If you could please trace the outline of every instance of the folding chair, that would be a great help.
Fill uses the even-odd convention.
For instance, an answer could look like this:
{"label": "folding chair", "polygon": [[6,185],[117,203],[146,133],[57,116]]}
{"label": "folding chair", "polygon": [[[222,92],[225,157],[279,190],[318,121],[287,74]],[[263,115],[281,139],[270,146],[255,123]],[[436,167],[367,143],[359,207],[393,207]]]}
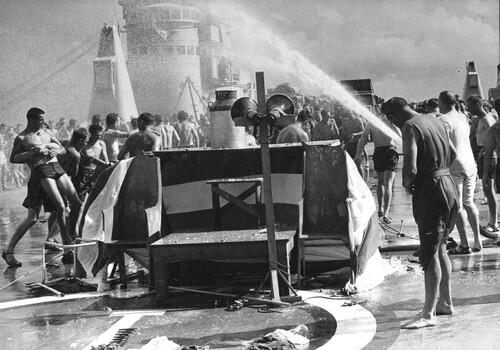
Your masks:
{"label": "folding chair", "polygon": [[[86,241],[80,238],[77,238],[74,244],[68,244],[68,245],[57,243],[49,242],[45,242],[42,246],[42,282],[34,282],[26,284],[26,287],[32,289],[39,288],[43,288],[63,298],[64,294],[53,288],[51,286],[61,281],[66,280],[76,280],[82,283],[90,286],[95,288],[95,286],[78,277],[77,276],[77,249],[81,247],[94,245],[98,242],[92,241]],[[70,277],[61,277],[48,281],[47,280],[47,274],[46,247],[55,247],[65,249],[72,249],[74,257],[72,273]],[[52,260],[62,255],[62,253],[53,258]]]}

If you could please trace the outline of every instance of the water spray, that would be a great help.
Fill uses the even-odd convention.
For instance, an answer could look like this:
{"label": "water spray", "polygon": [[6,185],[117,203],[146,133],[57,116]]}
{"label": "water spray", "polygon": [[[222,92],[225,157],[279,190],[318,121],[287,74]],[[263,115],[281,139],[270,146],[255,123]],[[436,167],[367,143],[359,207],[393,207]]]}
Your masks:
{"label": "water spray", "polygon": [[273,73],[273,76],[278,76],[297,79],[300,85],[320,91],[336,100],[345,108],[349,109],[388,134],[399,143],[401,139],[399,135],[392,130],[388,126],[357,100],[338,82],[309,60],[300,52],[291,48],[269,28],[260,21],[253,17],[246,11],[236,5],[225,2],[212,2],[210,5],[212,13],[219,17],[232,28],[238,29],[231,34],[238,39],[233,41],[242,46],[235,49],[238,54],[237,62],[256,71],[263,70]]}

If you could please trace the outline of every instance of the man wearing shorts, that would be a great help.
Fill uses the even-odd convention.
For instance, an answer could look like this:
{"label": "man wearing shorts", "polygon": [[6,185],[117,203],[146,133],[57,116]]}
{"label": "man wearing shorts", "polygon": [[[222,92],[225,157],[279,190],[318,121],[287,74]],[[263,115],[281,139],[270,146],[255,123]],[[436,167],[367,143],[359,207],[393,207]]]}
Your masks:
{"label": "man wearing shorts", "polygon": [[414,329],[437,325],[436,315],[454,313],[451,296],[451,263],[446,250],[446,240],[455,223],[458,207],[456,190],[449,169],[450,164],[456,158],[456,153],[443,124],[440,120],[422,115],[411,109],[403,98],[393,97],[382,105],[382,111],[390,121],[402,130],[404,163],[403,170],[403,185],[412,196],[413,215],[418,227],[421,247],[419,259],[424,271],[425,289],[425,300],[422,312],[401,327],[405,329]]}
{"label": "man wearing shorts", "polygon": [[[498,121],[490,127],[487,133],[486,144],[484,150],[484,160],[482,166],[483,173],[482,178],[490,177],[493,172],[491,165],[495,157],[495,153],[499,155],[500,149],[500,121]],[[491,232],[493,236],[483,243],[490,244],[495,244],[500,245],[500,238],[498,230],[497,232]],[[500,193],[500,168],[497,164],[495,174],[495,181],[496,193]],[[494,102],[494,107],[497,112],[500,112],[500,98],[497,98]]]}
{"label": "man wearing shorts", "polygon": [[377,197],[379,210],[378,215],[386,224],[390,224],[391,220],[389,213],[392,197],[392,190],[399,158],[396,145],[396,137],[401,137],[401,133],[399,129],[385,118],[380,119],[383,124],[379,126],[369,122],[364,129],[363,133],[358,143],[354,160],[359,167],[363,161],[363,150],[370,136],[373,141],[375,149],[372,157],[375,171],[377,172]]}
{"label": "man wearing shorts", "polygon": [[455,147],[457,154],[456,159],[450,164],[450,172],[455,183],[458,197],[459,214],[457,217],[457,227],[460,237],[460,245],[449,250],[449,254],[471,254],[471,249],[466,232],[468,220],[474,235],[474,243],[472,251],[478,252],[482,250],[482,243],[480,239],[479,228],[479,212],[474,202],[474,193],[476,185],[476,180],[477,170],[471,145],[469,141],[470,126],[467,117],[457,111],[455,107],[456,101],[456,97],[454,93],[450,91],[442,91],[439,96],[439,108],[444,114],[438,117],[444,124],[451,141]]}
{"label": "man wearing shorts", "polygon": [[492,114],[488,114],[484,108],[483,99],[478,95],[472,95],[467,100],[467,107],[471,114],[477,118],[477,125],[475,133],[477,145],[480,149],[477,162],[478,172],[478,176],[482,179],[483,192],[488,202],[489,220],[487,224],[484,228],[490,233],[499,233],[500,231],[497,221],[497,206],[494,187],[494,181],[497,159],[496,152],[493,152],[491,159],[488,164],[485,164],[484,159],[484,155],[487,136],[488,131],[492,125],[496,122],[496,118]]}
{"label": "man wearing shorts", "polygon": [[37,222],[42,204],[46,204],[45,211],[53,211],[46,207],[51,203],[57,214],[57,220],[61,229],[61,234],[64,244],[71,244],[70,229],[66,223],[64,197],[71,203],[70,228],[74,222],[73,229],[76,225],[76,219],[82,203],[78,198],[75,190],[69,178],[57,161],[56,155],[64,151],[64,149],[52,133],[43,127],[44,123],[45,112],[38,108],[31,108],[27,113],[27,127],[15,139],[10,159],[11,163],[27,163],[32,172],[28,185],[28,194],[23,204],[28,210],[28,216],[20,225],[15,232],[2,256],[10,267],[18,267],[23,264],[14,257],[14,248],[27,231]]}

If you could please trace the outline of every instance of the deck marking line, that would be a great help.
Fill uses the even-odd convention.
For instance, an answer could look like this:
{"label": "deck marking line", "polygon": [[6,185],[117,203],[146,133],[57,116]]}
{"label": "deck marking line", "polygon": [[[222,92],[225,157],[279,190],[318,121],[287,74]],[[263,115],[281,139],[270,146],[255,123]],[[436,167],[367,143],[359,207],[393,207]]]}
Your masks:
{"label": "deck marking line", "polygon": [[109,317],[119,316],[123,316],[136,314],[140,314],[143,316],[162,316],[166,314],[167,310],[165,309],[159,309],[155,310],[120,310],[114,311],[110,313]]}
{"label": "deck marking line", "polygon": [[337,328],[333,337],[317,350],[340,349],[346,350],[350,349],[354,350],[361,349],[367,345],[372,340],[376,333],[376,318],[367,310],[359,305],[355,305],[347,307],[343,307],[345,300],[336,300],[331,298],[326,294],[304,291],[298,291],[299,295],[302,296],[303,300],[308,303],[319,307],[330,313],[335,319],[337,323]]}
{"label": "deck marking line", "polygon": [[94,298],[103,296],[111,294],[109,290],[105,292],[93,292],[83,293],[67,294],[62,297],[54,296],[50,296],[31,298],[12,301],[0,303],[0,310],[8,309],[17,307],[33,305],[52,302],[57,302],[73,300],[79,299]]}

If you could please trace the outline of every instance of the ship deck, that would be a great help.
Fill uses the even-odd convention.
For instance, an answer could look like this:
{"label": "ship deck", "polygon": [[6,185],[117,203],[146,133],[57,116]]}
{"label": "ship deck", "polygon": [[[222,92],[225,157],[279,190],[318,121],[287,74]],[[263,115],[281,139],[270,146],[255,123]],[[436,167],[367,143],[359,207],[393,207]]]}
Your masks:
{"label": "ship deck", "polygon": [[[26,283],[41,281],[41,245],[47,232],[46,223],[37,223],[21,241],[16,249],[16,256],[24,265],[19,268],[8,268],[1,260],[0,291],[0,339],[3,349],[87,349],[100,344],[107,344],[118,334],[133,335],[122,346],[126,349],[139,349],[155,337],[164,336],[181,345],[209,345],[210,349],[225,348],[239,349],[237,341],[251,340],[277,328],[289,329],[303,323],[310,329],[311,349],[321,348],[372,349],[465,349],[472,348],[495,349],[500,341],[499,325],[500,301],[500,246],[485,246],[482,252],[452,257],[452,286],[456,314],[451,316],[439,316],[437,327],[418,330],[401,330],[400,326],[422,308],[424,292],[422,270],[411,255],[418,245],[416,226],[412,218],[411,199],[401,187],[401,171],[398,171],[394,188],[394,197],[392,210],[393,228],[406,234],[404,238],[387,231],[382,247],[382,256],[395,269],[381,285],[369,291],[348,297],[339,297],[337,291],[345,283],[346,269],[309,270],[310,275],[302,293],[304,302],[285,308],[266,310],[250,305],[233,312],[226,311],[224,301],[216,297],[174,292],[167,308],[157,308],[152,294],[140,295],[146,288],[144,283],[136,281],[129,284],[130,291],[114,290],[100,293],[80,288],[78,283],[64,282],[61,287],[67,294],[62,298],[45,291],[28,291]],[[0,192],[0,240],[2,249],[27,212],[21,205],[25,188]],[[48,269],[51,278],[69,275],[72,265],[63,265],[56,259],[56,265]],[[478,184],[476,196],[482,224],[486,222],[487,209]],[[374,193],[376,180],[370,172],[369,185]],[[458,242],[458,235],[455,230],[452,235]]]}

